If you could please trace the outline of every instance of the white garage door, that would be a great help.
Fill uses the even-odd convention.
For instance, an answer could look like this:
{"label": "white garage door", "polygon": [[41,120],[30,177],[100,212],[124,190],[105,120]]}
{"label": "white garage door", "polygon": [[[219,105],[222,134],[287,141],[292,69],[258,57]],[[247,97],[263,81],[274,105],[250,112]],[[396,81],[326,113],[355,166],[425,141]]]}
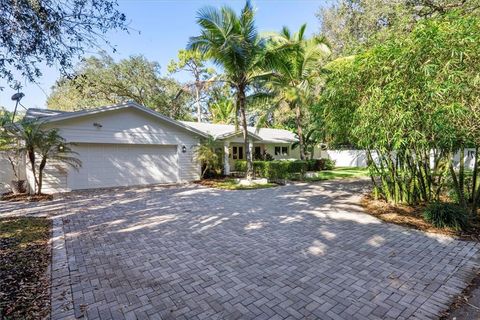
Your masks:
{"label": "white garage door", "polygon": [[151,184],[164,183],[176,183],[179,179],[179,174],[177,150],[177,146],[143,145],[99,144],[78,144],[73,149],[79,153],[79,157],[82,161],[82,166],[78,172],[71,170],[67,178],[67,184],[70,190],[106,187],[127,186]]}

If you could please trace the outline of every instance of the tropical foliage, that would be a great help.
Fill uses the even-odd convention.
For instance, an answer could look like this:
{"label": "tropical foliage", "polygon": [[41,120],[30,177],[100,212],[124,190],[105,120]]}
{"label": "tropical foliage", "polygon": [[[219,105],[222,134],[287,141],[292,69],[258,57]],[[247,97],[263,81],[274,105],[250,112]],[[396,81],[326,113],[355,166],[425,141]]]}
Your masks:
{"label": "tropical foliage", "polygon": [[[324,118],[327,129],[337,141],[347,140],[368,151],[368,160],[373,182],[378,193],[389,201],[409,203],[438,200],[445,188],[447,178],[450,174],[461,206],[466,207],[464,192],[464,166],[462,157],[457,171],[452,161],[454,153],[468,146],[479,144],[477,127],[479,102],[478,94],[480,87],[479,68],[480,18],[475,15],[465,15],[457,12],[419,22],[411,33],[403,36],[392,34],[388,40],[357,56],[338,60],[328,65],[331,73],[321,102],[317,107],[317,115]],[[473,183],[473,208],[478,200],[478,163],[475,167]]]}
{"label": "tropical foliage", "polygon": [[27,120],[23,120],[22,122],[13,124],[9,122],[2,127],[2,137],[10,142],[9,149],[20,155],[25,155],[28,159],[30,168],[35,182],[34,187],[35,194],[41,194],[43,184],[44,170],[48,163],[53,162],[66,164],[74,168],[81,167],[81,161],[75,157],[76,153],[71,149],[71,145],[66,142],[64,138],[60,136],[57,129],[46,129],[42,128],[40,123]]}
{"label": "tropical foliage", "polygon": [[314,103],[318,98],[322,84],[321,78],[322,68],[322,63],[330,53],[330,51],[324,39],[319,37],[315,37],[307,39],[305,34],[306,28],[305,24],[300,27],[299,31],[293,34],[288,28],[284,27],[280,34],[271,36],[271,44],[275,49],[276,52],[283,51],[282,62],[274,65],[275,71],[275,76],[270,80],[268,85],[272,88],[278,98],[278,103],[287,105],[295,114],[295,122],[296,132],[299,139],[300,159],[306,160],[305,145],[305,135],[303,131],[304,123],[304,114],[308,106]]}
{"label": "tropical foliage", "polygon": [[195,151],[195,157],[197,161],[201,164],[202,168],[201,177],[203,178],[207,173],[215,170],[220,167],[220,155],[216,152],[216,148],[215,141],[212,136],[204,140],[201,144],[196,147]]}
{"label": "tropical foliage", "polygon": [[201,28],[201,32],[199,36],[192,37],[188,45],[189,49],[200,51],[223,69],[222,81],[229,84],[235,91],[235,98],[236,114],[240,115],[247,160],[247,178],[251,178],[253,173],[252,155],[248,149],[247,122],[247,93],[252,87],[256,81],[261,81],[271,76],[269,66],[275,57],[272,51],[267,50],[265,39],[260,37],[255,24],[253,7],[248,0],[238,16],[232,8],[225,6],[220,9],[209,7],[201,9],[198,13],[197,22]]}

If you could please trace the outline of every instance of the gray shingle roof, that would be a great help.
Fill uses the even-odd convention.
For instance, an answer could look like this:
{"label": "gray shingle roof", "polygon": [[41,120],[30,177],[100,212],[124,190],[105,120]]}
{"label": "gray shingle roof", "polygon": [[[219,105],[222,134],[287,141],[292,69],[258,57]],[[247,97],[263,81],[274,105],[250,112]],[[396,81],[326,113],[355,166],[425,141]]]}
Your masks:
{"label": "gray shingle roof", "polygon": [[[71,112],[45,109],[38,109],[32,108],[27,110],[25,117],[28,119],[39,119],[50,122],[84,115],[91,114],[128,107],[134,107],[173,123],[184,127],[204,136],[210,135],[217,139],[221,140],[230,136],[241,133],[241,127],[237,131],[234,125],[203,123],[183,121],[177,121],[156,112],[133,102],[127,102],[127,103],[97,108]],[[264,128],[248,127],[248,131],[254,139],[270,143],[292,143],[298,140],[295,134],[287,130],[280,129]]]}
{"label": "gray shingle roof", "polygon": [[[265,142],[278,143],[292,143],[298,140],[295,134],[287,130],[280,129],[264,128],[248,127],[248,131],[253,135],[258,136],[261,140]],[[222,139],[223,137],[231,135],[237,133],[236,129],[234,125],[216,124],[181,121],[183,123],[187,125],[205,133],[212,136],[217,139]]]}

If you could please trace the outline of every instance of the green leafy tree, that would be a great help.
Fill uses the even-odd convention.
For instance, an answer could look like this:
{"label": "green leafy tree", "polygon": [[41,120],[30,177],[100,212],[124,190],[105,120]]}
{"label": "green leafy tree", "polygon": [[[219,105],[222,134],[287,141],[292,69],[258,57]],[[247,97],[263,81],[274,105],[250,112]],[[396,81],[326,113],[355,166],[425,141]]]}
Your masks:
{"label": "green leafy tree", "polygon": [[179,83],[172,79],[161,76],[159,63],[148,61],[144,56],[135,56],[115,62],[110,56],[103,54],[99,57],[91,57],[86,59],[81,63],[73,76],[60,79],[53,88],[52,92],[47,101],[48,107],[52,109],[65,110],[75,110],[119,103],[129,100],[133,100],[154,110],[175,118],[188,119],[190,114],[189,106],[191,98],[190,93],[184,89]]}
{"label": "green leafy tree", "polygon": [[14,72],[19,72],[29,80],[33,81],[41,75],[39,64],[58,65],[63,73],[72,67],[72,61],[83,55],[85,48],[98,47],[100,43],[109,44],[106,34],[109,30],[127,30],[126,16],[118,11],[116,1],[106,0],[46,0],[38,1],[28,0],[10,1],[1,1],[0,20],[0,77],[13,82]]}
{"label": "green leafy tree", "polygon": [[300,27],[299,31],[293,34],[288,28],[284,27],[281,33],[272,37],[273,47],[285,52],[283,61],[275,67],[276,75],[271,79],[270,84],[279,98],[279,103],[288,105],[295,114],[295,123],[297,135],[299,139],[300,159],[306,159],[303,126],[304,128],[304,113],[308,106],[313,103],[319,93],[323,82],[321,79],[321,71],[323,63],[330,53],[330,51],[323,38],[315,37],[307,39],[305,35],[306,26],[305,24]]}
{"label": "green leafy tree", "polygon": [[468,12],[478,10],[480,4],[479,0],[359,0],[337,0],[332,6],[321,8],[317,14],[321,24],[320,33],[328,38],[335,56],[343,56],[360,52],[365,48],[369,47],[388,38],[390,33],[403,34],[410,32],[417,21],[445,14],[454,10],[462,9]]}
{"label": "green leafy tree", "polygon": [[168,66],[168,71],[171,73],[176,73],[180,71],[186,71],[192,75],[195,80],[191,83],[187,83],[187,87],[192,91],[194,97],[197,114],[197,121],[201,122],[202,118],[202,114],[206,113],[204,102],[207,100],[206,94],[208,89],[214,80],[214,69],[206,66],[206,58],[199,50],[180,50],[178,53],[178,61],[171,60]]}
{"label": "green leafy tree", "polygon": [[[387,40],[364,53],[332,62],[329,66],[330,74],[321,103],[317,106],[318,116],[323,118],[327,129],[334,138],[348,140],[368,151],[368,161],[375,188],[380,195],[393,202],[416,203],[426,201],[438,200],[445,187],[447,176],[451,177],[461,205],[466,206],[464,194],[464,166],[461,159],[459,171],[455,169],[452,162],[453,154],[471,143],[478,147],[478,126],[473,118],[478,117],[479,104],[478,95],[480,87],[479,71],[480,16],[454,12],[424,20],[418,23],[410,34],[398,35],[393,33]],[[470,188],[478,191],[478,184]],[[377,184],[376,175],[382,183]]]}
{"label": "green leafy tree", "polygon": [[247,166],[246,175],[249,180],[253,177],[253,168],[252,155],[248,146],[247,118],[246,117],[247,103],[246,99],[248,91],[256,81],[269,77],[272,73],[267,67],[275,57],[274,53],[266,50],[266,40],[260,37],[255,26],[254,11],[251,4],[248,0],[238,16],[231,7],[225,6],[220,9],[209,7],[202,9],[198,12],[197,22],[201,28],[201,35],[191,38],[188,47],[189,49],[198,50],[214,61],[214,63],[220,66],[224,72],[222,80],[229,84],[235,90],[236,100],[236,114],[240,115],[246,153]]}

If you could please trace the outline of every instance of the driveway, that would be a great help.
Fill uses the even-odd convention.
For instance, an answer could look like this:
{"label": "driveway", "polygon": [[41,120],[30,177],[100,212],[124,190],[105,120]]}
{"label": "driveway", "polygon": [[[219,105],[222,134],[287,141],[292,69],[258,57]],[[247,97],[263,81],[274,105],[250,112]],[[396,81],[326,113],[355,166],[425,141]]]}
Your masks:
{"label": "driveway", "polygon": [[[55,216],[53,312],[53,319],[71,316],[93,319],[393,319],[435,319],[447,308],[455,295],[459,294],[479,267],[479,244],[455,240],[445,236],[427,234],[382,222],[364,213],[357,203],[366,182],[334,181],[315,184],[298,184],[268,189],[245,191],[225,191],[209,189],[195,185],[171,187],[158,187],[74,193],[52,203],[34,207],[27,205],[9,213],[26,213],[49,212]],[[73,297],[73,308],[68,304]],[[62,228],[65,233],[65,249]]]}

